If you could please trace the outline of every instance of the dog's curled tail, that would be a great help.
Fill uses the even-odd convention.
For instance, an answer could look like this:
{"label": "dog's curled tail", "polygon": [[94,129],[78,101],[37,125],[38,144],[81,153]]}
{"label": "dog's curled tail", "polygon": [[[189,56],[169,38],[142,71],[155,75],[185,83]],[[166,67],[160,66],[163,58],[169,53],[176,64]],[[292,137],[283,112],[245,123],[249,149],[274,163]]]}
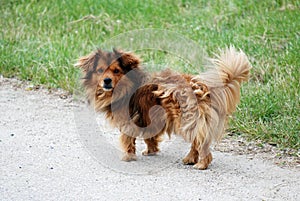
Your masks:
{"label": "dog's curled tail", "polygon": [[229,47],[229,48],[217,55],[215,59],[211,59],[218,72],[219,76],[224,86],[222,87],[224,91],[224,95],[226,99],[226,114],[230,114],[235,111],[235,109],[240,100],[240,86],[243,81],[248,81],[250,73],[251,65],[247,57],[243,51],[237,51],[233,46]]}
{"label": "dog's curled tail", "polygon": [[249,77],[250,73],[251,65],[247,57],[243,51],[237,51],[234,47],[230,46],[230,47],[222,51],[213,59],[211,59],[214,68],[200,76],[201,78],[207,84],[211,91],[212,102],[213,106],[218,108],[219,112],[223,113],[230,114],[235,111],[236,107],[240,100],[240,86],[243,81],[247,81]]}

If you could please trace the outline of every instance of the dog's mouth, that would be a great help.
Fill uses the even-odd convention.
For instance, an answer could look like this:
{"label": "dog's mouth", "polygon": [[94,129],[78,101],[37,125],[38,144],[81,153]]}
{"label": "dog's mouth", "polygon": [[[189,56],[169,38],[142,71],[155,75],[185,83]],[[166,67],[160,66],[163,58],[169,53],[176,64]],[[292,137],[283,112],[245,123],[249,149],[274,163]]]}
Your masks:
{"label": "dog's mouth", "polygon": [[111,86],[104,86],[102,87],[104,91],[112,91],[113,89],[113,87]]}

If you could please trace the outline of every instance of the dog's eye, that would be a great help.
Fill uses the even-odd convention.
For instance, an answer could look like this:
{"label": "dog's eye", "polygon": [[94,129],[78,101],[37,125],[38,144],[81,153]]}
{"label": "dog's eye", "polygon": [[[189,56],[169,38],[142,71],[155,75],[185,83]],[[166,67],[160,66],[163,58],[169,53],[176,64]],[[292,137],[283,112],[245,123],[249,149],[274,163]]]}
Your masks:
{"label": "dog's eye", "polygon": [[114,69],[116,70],[112,71],[116,74],[120,72],[118,69]]}
{"label": "dog's eye", "polygon": [[103,69],[102,68],[98,69],[97,73],[98,72],[99,73],[103,73]]}

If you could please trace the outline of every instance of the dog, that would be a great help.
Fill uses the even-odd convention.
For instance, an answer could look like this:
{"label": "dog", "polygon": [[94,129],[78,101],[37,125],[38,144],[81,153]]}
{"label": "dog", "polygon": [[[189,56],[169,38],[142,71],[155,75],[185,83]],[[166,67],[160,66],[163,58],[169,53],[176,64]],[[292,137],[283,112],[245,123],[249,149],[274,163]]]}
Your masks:
{"label": "dog", "polygon": [[86,56],[79,58],[76,66],[80,67],[83,73],[82,83],[85,89],[88,102],[94,107],[95,111],[105,113],[107,118],[113,126],[117,127],[121,131],[120,141],[124,154],[122,160],[127,161],[137,160],[136,154],[135,141],[137,137],[143,137],[147,147],[141,154],[146,155],[154,155],[160,151],[158,146],[164,133],[181,135],[187,141],[191,143],[191,149],[183,160],[183,164],[193,164],[194,168],[202,170],[207,169],[213,159],[210,149],[212,142],[218,142],[224,134],[228,118],[235,110],[240,100],[240,86],[243,81],[247,81],[252,67],[246,55],[241,50],[237,51],[234,47],[230,46],[211,59],[212,66],[206,71],[197,75],[181,74],[168,69],[153,74],[149,73],[142,67],[140,58],[133,53],[115,49],[111,51],[104,51],[99,49]]}

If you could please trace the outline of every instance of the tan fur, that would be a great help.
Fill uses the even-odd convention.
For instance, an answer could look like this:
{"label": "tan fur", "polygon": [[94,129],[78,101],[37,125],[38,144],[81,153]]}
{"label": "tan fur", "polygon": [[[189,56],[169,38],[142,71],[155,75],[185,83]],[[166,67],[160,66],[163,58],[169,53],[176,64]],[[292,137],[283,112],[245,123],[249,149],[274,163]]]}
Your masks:
{"label": "tan fur", "polygon": [[[181,135],[187,141],[192,142],[191,151],[183,160],[183,164],[195,164],[194,167],[198,169],[206,169],[213,159],[209,148],[212,142],[220,140],[224,133],[228,115],[233,113],[240,99],[240,82],[248,80],[251,66],[245,54],[230,47],[211,60],[213,65],[207,72],[195,76],[177,73],[167,70],[150,75],[139,66],[140,60],[134,54],[115,50],[111,52],[104,52],[100,50],[80,59],[77,65],[81,67],[85,77],[83,83],[86,89],[87,97],[92,106],[99,112],[104,112],[112,124],[118,128],[122,133],[120,137],[121,146],[125,153],[123,160],[127,161],[136,160],[135,149],[135,139],[139,136],[144,138],[147,148],[143,151],[143,155],[153,155],[159,151],[158,145],[164,133]],[[106,90],[104,80],[110,78],[112,90]]]}

